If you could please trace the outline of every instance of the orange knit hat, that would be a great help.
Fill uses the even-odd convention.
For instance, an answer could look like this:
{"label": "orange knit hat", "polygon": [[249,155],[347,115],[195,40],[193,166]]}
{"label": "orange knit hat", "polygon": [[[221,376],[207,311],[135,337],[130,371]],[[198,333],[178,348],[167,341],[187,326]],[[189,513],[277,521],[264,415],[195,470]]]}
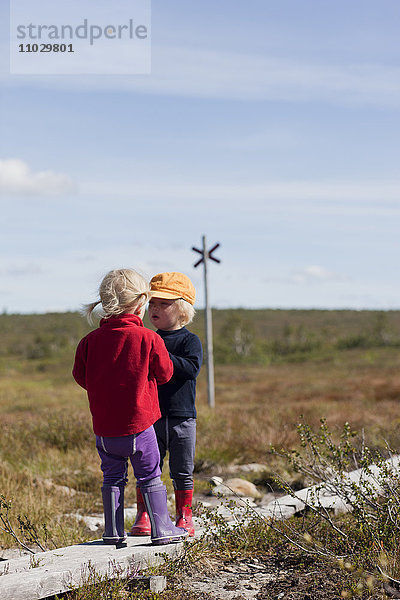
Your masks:
{"label": "orange knit hat", "polygon": [[194,306],[196,295],[196,291],[190,279],[182,273],[178,272],[166,272],[155,275],[150,281],[151,291],[151,295],[155,297],[169,299],[177,299],[182,298]]}

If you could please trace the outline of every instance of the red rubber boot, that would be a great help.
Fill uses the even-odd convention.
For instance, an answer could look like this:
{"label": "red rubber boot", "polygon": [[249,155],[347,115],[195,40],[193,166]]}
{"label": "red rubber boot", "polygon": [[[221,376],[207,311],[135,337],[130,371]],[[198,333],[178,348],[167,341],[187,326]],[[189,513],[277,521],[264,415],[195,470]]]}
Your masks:
{"label": "red rubber boot", "polygon": [[176,512],[176,526],[186,529],[191,537],[195,536],[195,531],[193,522],[192,517],[192,507],[193,489],[188,490],[175,490]]}
{"label": "red rubber boot", "polygon": [[132,527],[128,535],[135,536],[151,536],[151,526],[149,517],[140,488],[136,487],[137,503],[137,513],[134,525]]}

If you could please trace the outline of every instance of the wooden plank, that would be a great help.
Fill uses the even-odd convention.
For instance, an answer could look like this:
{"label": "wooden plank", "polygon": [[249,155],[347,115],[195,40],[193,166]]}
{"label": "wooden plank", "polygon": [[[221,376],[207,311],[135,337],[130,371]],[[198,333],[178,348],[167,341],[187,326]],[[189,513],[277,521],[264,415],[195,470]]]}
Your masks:
{"label": "wooden plank", "polygon": [[[38,600],[68,591],[73,587],[82,584],[93,571],[103,576],[116,577],[139,574],[139,571],[163,561],[161,554],[166,554],[171,557],[177,557],[183,550],[183,543],[154,546],[150,544],[150,538],[128,537],[127,546],[119,548],[103,544],[102,539],[36,554],[32,557],[27,556],[3,562],[0,566],[0,600]],[[39,566],[31,567],[36,561]]]}
{"label": "wooden plank", "polygon": [[[314,485],[295,492],[293,496],[289,494],[276,499],[268,504],[263,506],[255,507],[250,505],[247,510],[249,511],[249,517],[255,513],[266,519],[277,519],[281,520],[289,518],[295,514],[303,511],[307,508],[306,504],[318,507],[318,506],[330,509],[336,514],[351,511],[351,506],[344,501],[343,498],[333,492],[335,488],[334,484],[328,482],[320,486]],[[361,488],[366,485],[370,488],[377,494],[380,492],[381,488],[377,479],[380,472],[380,467],[376,465],[370,465],[368,474],[365,469],[360,469],[344,474],[343,483],[348,485],[349,492],[351,492],[350,485],[354,483],[358,484]],[[396,471],[400,471],[400,456],[396,455],[384,462],[386,466]],[[238,516],[242,515],[246,510],[246,502],[243,498],[243,506],[237,506],[234,510]],[[222,517],[227,518],[232,514],[228,508],[218,509]],[[235,525],[235,520],[231,519],[233,528]]]}
{"label": "wooden plank", "polygon": [[[352,508],[339,495],[332,493],[335,487],[334,484],[328,482],[320,486],[314,485],[294,493],[294,496],[290,495],[286,495],[270,503],[263,512],[266,516],[270,513],[277,518],[286,518],[287,508],[292,508],[294,513],[300,512],[306,509],[306,503],[316,507],[320,506],[326,508],[332,509],[335,513],[347,512]],[[343,480],[343,484],[348,486],[349,495],[350,499],[352,495],[350,485],[355,483],[362,488],[366,486],[374,491],[377,496],[382,489],[377,478],[380,472],[380,467],[376,465],[371,465],[368,472],[363,468],[344,474]],[[396,455],[385,461],[384,465],[394,471],[399,471],[400,467],[400,456]]]}

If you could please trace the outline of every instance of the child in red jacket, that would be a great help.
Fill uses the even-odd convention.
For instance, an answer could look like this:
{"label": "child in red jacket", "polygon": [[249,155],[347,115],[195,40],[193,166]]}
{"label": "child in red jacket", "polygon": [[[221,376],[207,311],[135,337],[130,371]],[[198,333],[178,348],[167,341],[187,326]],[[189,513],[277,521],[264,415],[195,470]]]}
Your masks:
{"label": "child in red jacket", "polygon": [[124,489],[127,481],[128,459],[131,463],[150,518],[152,543],[157,545],[180,541],[188,534],[185,530],[175,526],[168,515],[166,489],[161,481],[160,456],[153,424],[161,417],[156,386],[168,382],[173,373],[173,366],[163,342],[154,332],[144,327],[142,321],[146,304],[150,296],[149,285],[142,276],[130,269],[111,270],[104,278],[99,289],[100,300],[86,306],[85,312],[90,322],[93,311],[98,304],[102,304],[103,314],[99,327],[91,332],[81,340],[77,348],[73,370],[74,378],[87,392],[103,477],[102,495],[105,520],[104,544],[119,544],[127,540],[124,528]]}

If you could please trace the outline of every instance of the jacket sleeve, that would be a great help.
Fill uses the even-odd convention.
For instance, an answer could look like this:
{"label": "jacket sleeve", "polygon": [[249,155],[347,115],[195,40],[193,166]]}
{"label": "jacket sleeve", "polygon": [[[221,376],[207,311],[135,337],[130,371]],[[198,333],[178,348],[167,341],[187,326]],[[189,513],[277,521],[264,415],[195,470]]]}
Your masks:
{"label": "jacket sleeve", "polygon": [[151,353],[150,356],[150,372],[155,378],[158,385],[162,385],[168,382],[171,378],[174,371],[174,367],[164,343],[160,337],[155,335]]}
{"label": "jacket sleeve", "polygon": [[82,387],[86,390],[86,355],[87,349],[86,338],[83,338],[78,345],[75,356],[75,360],[73,368],[72,374],[76,382]]}
{"label": "jacket sleeve", "polygon": [[197,336],[193,335],[193,337],[189,338],[185,343],[183,356],[174,355],[170,353],[170,357],[174,366],[174,377],[184,380],[195,379],[198,375],[202,364],[203,352],[201,342]]}

